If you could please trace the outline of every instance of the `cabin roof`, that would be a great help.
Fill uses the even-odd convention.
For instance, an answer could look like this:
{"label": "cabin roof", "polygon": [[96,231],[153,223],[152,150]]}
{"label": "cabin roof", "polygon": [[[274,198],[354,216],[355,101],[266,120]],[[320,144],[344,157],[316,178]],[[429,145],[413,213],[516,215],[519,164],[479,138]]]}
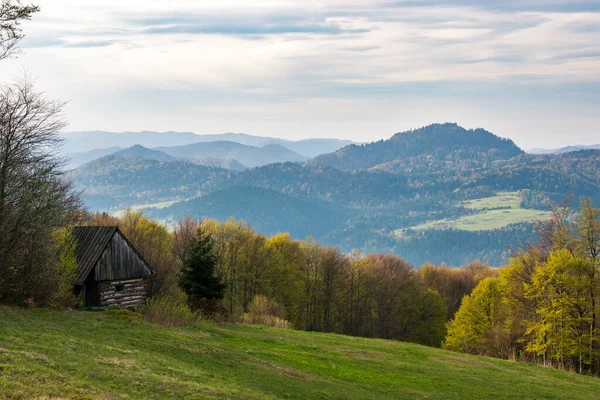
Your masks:
{"label": "cabin roof", "polygon": [[112,239],[117,232],[123,237],[137,255],[153,273],[153,269],[150,265],[137,250],[121,232],[116,226],[83,226],[73,228],[73,235],[77,243],[75,253],[78,266],[76,273],[75,285],[83,285],[88,276],[103,254]]}

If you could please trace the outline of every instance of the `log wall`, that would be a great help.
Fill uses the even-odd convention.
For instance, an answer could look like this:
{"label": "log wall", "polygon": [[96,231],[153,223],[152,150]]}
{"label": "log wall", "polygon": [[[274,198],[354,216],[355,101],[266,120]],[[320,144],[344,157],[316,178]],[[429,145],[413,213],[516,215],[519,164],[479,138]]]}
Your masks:
{"label": "log wall", "polygon": [[[147,293],[146,279],[132,279],[130,280],[123,280],[99,282],[100,302],[101,307],[119,306],[122,307],[131,307],[141,303],[145,302]],[[118,286],[122,287],[123,291],[118,291]]]}

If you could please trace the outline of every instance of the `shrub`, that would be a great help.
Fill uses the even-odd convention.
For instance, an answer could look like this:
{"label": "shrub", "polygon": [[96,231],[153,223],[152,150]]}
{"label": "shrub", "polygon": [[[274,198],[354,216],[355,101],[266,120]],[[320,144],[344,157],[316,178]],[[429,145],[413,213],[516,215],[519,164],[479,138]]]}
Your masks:
{"label": "shrub", "polygon": [[283,329],[291,329],[292,327],[291,323],[284,319],[285,313],[285,309],[275,301],[261,295],[256,295],[248,308],[248,313],[243,314],[242,322],[246,324],[258,324],[270,326]]}
{"label": "shrub", "polygon": [[200,313],[191,311],[185,300],[169,297],[164,297],[160,298],[150,298],[140,310],[144,320],[166,327],[181,326],[191,326],[198,322],[200,318]]}

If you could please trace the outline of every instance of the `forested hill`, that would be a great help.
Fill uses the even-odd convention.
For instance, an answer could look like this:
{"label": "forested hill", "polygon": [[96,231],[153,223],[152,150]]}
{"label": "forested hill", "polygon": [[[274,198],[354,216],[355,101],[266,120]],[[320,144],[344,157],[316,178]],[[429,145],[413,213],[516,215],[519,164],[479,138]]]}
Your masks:
{"label": "forested hill", "polygon": [[481,163],[491,161],[509,159],[524,153],[510,140],[501,138],[483,129],[467,130],[455,124],[436,124],[410,131],[396,134],[390,139],[362,145],[350,145],[333,153],[319,156],[313,160],[313,164],[332,167],[345,170],[368,169],[399,160],[418,157],[432,158],[439,161],[455,162],[461,160],[473,160]]}
{"label": "forested hill", "polygon": [[115,152],[113,155],[118,157],[129,158],[139,158],[151,160],[162,161],[174,161],[175,158],[163,152],[157,150],[149,149],[140,145],[136,145],[129,148]]}
{"label": "forested hill", "polygon": [[[108,156],[85,165],[70,173],[78,188],[83,190],[87,205],[93,210],[116,212],[130,206],[145,206],[152,217],[170,223],[183,216],[243,219],[265,234],[288,230],[298,240],[310,235],[325,245],[331,244],[345,251],[359,249],[371,252],[393,252],[418,265],[427,261],[459,265],[477,257],[496,266],[505,263],[510,253],[508,249],[533,238],[531,222],[547,217],[548,202],[557,202],[572,194],[575,207],[582,197],[591,197],[596,204],[600,203],[600,150],[588,150],[557,155],[526,155],[510,141],[499,138],[483,130],[466,130],[454,124],[432,126],[394,136],[390,140],[362,146],[353,146],[307,163],[278,163],[241,171],[231,171],[203,166],[187,161],[161,161]],[[322,165],[323,160],[345,160],[365,168]]]}

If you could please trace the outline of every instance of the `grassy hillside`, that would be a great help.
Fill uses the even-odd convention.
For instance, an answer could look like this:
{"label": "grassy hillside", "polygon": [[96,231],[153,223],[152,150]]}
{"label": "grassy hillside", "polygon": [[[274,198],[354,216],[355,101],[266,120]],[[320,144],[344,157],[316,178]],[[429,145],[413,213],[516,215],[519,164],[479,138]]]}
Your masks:
{"label": "grassy hillside", "polygon": [[415,232],[433,229],[438,230],[456,229],[470,231],[483,231],[503,228],[509,225],[524,222],[534,222],[542,220],[547,220],[550,216],[550,212],[531,209],[526,209],[521,206],[521,200],[519,192],[499,192],[496,196],[466,201],[461,204],[466,208],[479,211],[476,214],[463,216],[452,219],[443,219],[432,221],[408,228],[395,231],[395,234],[399,237],[406,236],[410,231]]}
{"label": "grassy hillside", "polygon": [[126,322],[106,313],[29,311],[0,307],[0,398],[81,398],[105,399],[128,398],[240,398],[253,399],[299,398],[324,399],[485,399],[581,399],[600,398],[600,380],[530,365],[457,354],[441,350],[383,340],[373,340],[326,334],[286,331],[262,327],[206,325],[198,328],[180,329],[161,328],[141,322]]}

